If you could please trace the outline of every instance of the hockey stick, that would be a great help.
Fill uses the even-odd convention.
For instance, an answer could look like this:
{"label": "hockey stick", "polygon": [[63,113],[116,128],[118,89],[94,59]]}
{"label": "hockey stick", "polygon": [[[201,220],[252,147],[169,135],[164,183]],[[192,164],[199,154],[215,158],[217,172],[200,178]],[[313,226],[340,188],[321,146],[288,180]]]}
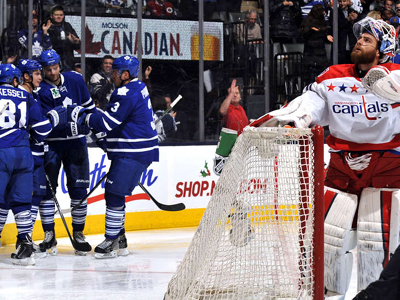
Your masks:
{"label": "hockey stick", "polygon": [[171,111],[174,106],[179,102],[182,97],[183,96],[179,95],[178,96],[171,104],[163,113],[155,122],[155,124],[156,124],[161,121],[162,118]]}
{"label": "hockey stick", "polygon": [[73,239],[69,230],[63,214],[61,211],[60,205],[56,197],[55,191],[54,191],[49,178],[47,174],[45,174],[47,182],[51,191],[54,201],[56,205],[61,218],[66,230],[72,245],[75,248],[73,249],[77,249],[77,247],[79,247],[75,241]]}
{"label": "hockey stick", "polygon": [[7,102],[3,108],[2,108],[0,112],[0,117],[8,107],[9,106],[9,102]]}
{"label": "hockey stick", "polygon": [[148,191],[139,181],[138,183],[139,187],[145,192],[156,205],[159,209],[166,211],[180,211],[185,209],[185,207],[184,203],[180,203],[169,205],[163,204],[158,202]]}
{"label": "hockey stick", "polygon": [[[80,207],[83,202],[90,197],[90,196],[97,188],[106,178],[108,174],[107,172],[98,183],[88,192],[86,196],[79,201],[76,205],[71,208],[63,209],[62,208],[61,213],[66,214],[66,213],[70,213]],[[55,212],[57,213],[60,211],[58,210]]]}

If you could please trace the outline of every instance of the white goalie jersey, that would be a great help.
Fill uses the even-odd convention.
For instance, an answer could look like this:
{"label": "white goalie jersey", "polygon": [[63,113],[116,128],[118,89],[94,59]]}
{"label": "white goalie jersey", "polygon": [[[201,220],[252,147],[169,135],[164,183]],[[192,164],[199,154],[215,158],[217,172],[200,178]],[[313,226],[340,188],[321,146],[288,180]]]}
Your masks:
{"label": "white goalie jersey", "polygon": [[[356,65],[352,64],[333,65],[320,74],[315,82],[306,87],[304,94],[293,100],[295,109],[291,114],[296,114],[296,118],[307,121],[305,125],[329,125],[330,135],[327,140],[327,144],[335,151],[343,150],[352,151],[393,150],[400,151],[400,89],[399,93],[399,103],[377,96],[365,88],[357,73]],[[380,65],[387,68],[388,72],[395,73],[400,79],[400,65],[389,63]],[[291,119],[284,116],[279,116],[276,118],[287,122]],[[280,114],[276,111],[269,114],[275,117]]]}

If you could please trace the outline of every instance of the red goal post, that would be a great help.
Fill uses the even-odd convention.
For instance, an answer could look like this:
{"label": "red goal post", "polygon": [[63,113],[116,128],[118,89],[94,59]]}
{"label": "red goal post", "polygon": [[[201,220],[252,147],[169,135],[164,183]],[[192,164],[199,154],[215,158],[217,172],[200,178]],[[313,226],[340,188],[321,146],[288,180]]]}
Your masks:
{"label": "red goal post", "polygon": [[248,126],[238,138],[214,190],[212,197],[189,247],[176,273],[171,279],[164,300],[199,300],[238,299],[242,300],[259,299],[324,299],[324,189],[323,130],[320,125],[311,129],[254,127]]}

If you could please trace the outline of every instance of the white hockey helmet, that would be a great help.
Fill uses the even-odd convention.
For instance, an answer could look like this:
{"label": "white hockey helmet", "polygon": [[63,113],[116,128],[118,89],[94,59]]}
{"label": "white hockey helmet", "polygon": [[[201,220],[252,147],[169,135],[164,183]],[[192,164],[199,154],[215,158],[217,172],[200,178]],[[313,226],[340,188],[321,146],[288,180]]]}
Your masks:
{"label": "white hockey helmet", "polygon": [[362,33],[367,32],[371,34],[375,37],[378,42],[379,50],[384,56],[383,58],[393,57],[397,48],[398,43],[397,38],[397,33],[395,28],[391,25],[382,20],[376,20],[370,17],[367,17],[354,24],[353,29],[354,34],[357,39],[361,36]]}

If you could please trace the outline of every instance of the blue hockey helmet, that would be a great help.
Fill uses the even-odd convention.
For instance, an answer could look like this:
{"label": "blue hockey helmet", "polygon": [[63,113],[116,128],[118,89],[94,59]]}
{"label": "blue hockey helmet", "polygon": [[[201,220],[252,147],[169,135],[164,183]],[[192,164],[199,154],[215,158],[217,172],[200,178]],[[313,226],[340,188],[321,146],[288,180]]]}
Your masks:
{"label": "blue hockey helmet", "polygon": [[48,50],[42,51],[41,55],[40,53],[39,61],[43,67],[54,65],[60,63],[61,59],[60,60],[60,56],[55,50],[51,49],[52,50]]}
{"label": "blue hockey helmet", "polygon": [[22,73],[22,74],[26,72],[31,76],[32,76],[33,71],[39,70],[40,72],[42,69],[42,65],[38,62],[34,60],[28,59],[21,59],[17,65],[17,67]]}
{"label": "blue hockey helmet", "polygon": [[126,72],[127,70],[132,78],[133,78],[137,77],[139,70],[139,61],[136,57],[129,55],[124,55],[114,60],[112,65],[112,69],[114,69],[118,70],[118,73],[120,77],[122,73],[122,72],[126,70]]}
{"label": "blue hockey helmet", "polygon": [[18,83],[21,82],[21,71],[12,64],[3,64],[1,65],[0,66],[0,83],[12,83],[13,79],[13,78],[17,78]]}

